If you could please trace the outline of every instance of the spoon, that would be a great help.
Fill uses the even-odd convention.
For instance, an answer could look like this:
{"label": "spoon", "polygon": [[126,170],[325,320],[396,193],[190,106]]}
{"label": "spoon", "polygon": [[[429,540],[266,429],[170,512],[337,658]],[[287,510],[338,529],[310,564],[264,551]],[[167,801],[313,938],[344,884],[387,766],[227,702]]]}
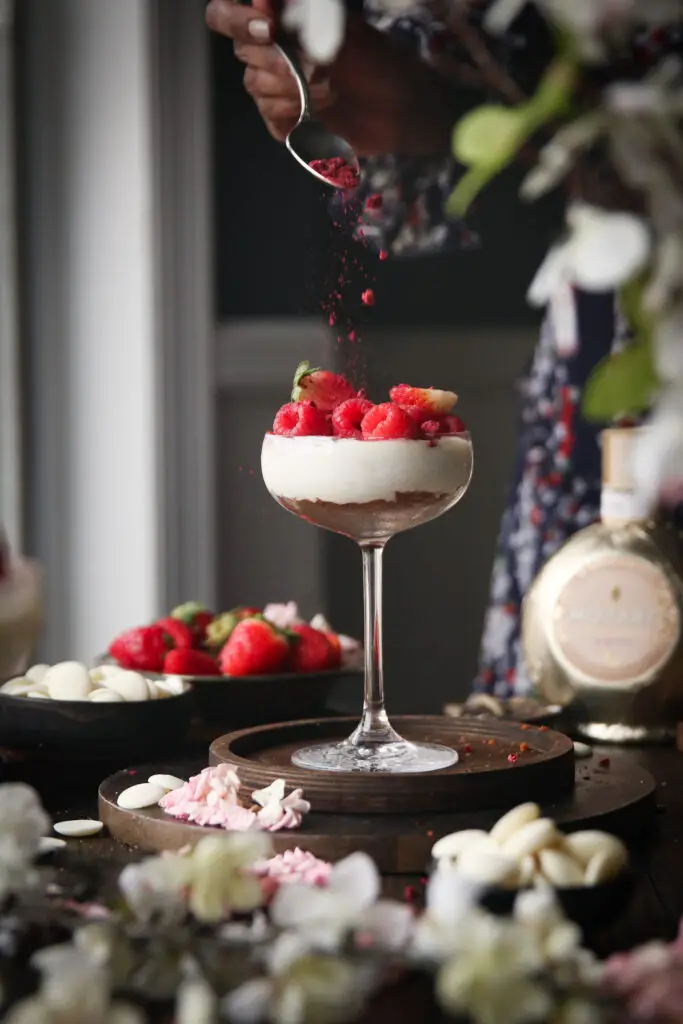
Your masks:
{"label": "spoon", "polygon": [[[358,159],[351,145],[343,138],[331,132],[321,123],[313,117],[308,82],[298,57],[295,47],[279,33],[273,45],[278,54],[283,58],[296,82],[301,102],[301,112],[298,121],[286,137],[285,144],[292,156],[312,175],[329,186],[336,188],[345,187],[329,179],[310,165],[312,161],[320,161],[341,158],[345,164],[354,170],[359,179],[360,172]],[[242,5],[250,7],[250,0],[241,0]]]}

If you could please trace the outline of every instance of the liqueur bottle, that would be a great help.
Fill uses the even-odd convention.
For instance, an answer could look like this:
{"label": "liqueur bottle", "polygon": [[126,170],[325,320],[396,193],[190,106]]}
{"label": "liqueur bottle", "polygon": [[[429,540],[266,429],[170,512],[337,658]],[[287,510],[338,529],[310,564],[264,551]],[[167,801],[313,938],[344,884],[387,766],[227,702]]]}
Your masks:
{"label": "liqueur bottle", "polygon": [[619,742],[667,739],[675,734],[677,721],[683,721],[683,559],[679,534],[673,527],[651,516],[635,492],[631,471],[633,444],[641,428],[617,428],[603,432],[603,478],[600,521],[575,534],[543,567],[527,594],[522,611],[522,643],[529,675],[537,691],[548,703],[564,705],[580,733],[593,740]]}

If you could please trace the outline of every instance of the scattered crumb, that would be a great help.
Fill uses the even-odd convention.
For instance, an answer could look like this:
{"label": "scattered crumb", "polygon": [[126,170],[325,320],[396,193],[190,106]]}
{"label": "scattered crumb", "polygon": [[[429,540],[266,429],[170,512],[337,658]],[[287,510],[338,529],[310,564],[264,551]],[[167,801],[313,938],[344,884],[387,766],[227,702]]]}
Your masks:
{"label": "scattered crumb", "polygon": [[517,759],[518,759],[518,755],[514,753],[510,753],[507,758],[508,762],[512,764],[516,763]]}
{"label": "scattered crumb", "polygon": [[530,749],[528,744],[526,742],[522,742],[520,745],[520,752],[526,752]]}

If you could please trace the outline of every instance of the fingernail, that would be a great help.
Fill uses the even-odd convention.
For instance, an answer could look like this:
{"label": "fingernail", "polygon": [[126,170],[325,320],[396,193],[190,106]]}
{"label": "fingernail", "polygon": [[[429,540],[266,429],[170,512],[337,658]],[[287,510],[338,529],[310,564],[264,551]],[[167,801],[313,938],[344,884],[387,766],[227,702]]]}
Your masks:
{"label": "fingernail", "polygon": [[268,21],[259,19],[255,19],[248,22],[248,30],[250,35],[257,40],[264,41],[270,39],[270,25]]}

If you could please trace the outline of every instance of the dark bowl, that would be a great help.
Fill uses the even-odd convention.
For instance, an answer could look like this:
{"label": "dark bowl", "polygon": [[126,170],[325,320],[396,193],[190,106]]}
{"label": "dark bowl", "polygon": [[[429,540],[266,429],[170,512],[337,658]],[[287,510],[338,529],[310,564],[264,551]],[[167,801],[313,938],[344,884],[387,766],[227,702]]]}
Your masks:
{"label": "dark bowl", "polygon": [[[555,888],[554,892],[567,917],[578,925],[586,936],[594,935],[614,922],[627,907],[632,895],[635,883],[635,875],[627,868],[612,880],[598,885],[572,888]],[[481,905],[491,913],[500,916],[508,916],[512,913],[516,897],[520,890],[495,888],[491,887],[482,892],[479,899]]]}
{"label": "dark bowl", "polygon": [[[337,713],[346,713],[350,701],[354,710],[361,708],[363,672],[355,669],[338,669],[317,673],[296,673],[244,677],[210,676],[182,676],[192,685],[197,713],[205,730],[215,733],[213,738],[227,731],[291,720],[324,717]],[[162,678],[146,672],[151,679]]]}
{"label": "dark bowl", "polygon": [[95,703],[80,701],[37,700],[0,693],[0,746],[13,751],[25,751],[39,756],[108,761],[115,759],[119,765],[177,754],[186,740],[194,710],[194,694],[189,690],[181,695],[139,702]]}

